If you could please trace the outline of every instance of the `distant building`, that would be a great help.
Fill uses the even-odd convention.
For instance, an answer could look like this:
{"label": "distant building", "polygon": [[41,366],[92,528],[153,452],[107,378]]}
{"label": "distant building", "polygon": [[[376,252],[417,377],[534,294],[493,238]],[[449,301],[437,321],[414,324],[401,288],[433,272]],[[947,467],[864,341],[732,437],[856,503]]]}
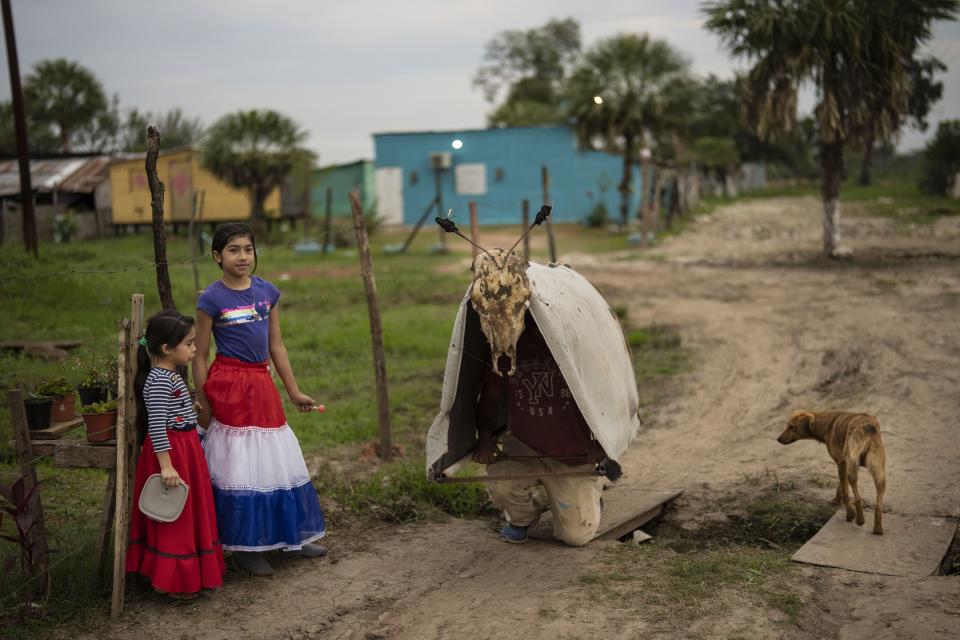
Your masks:
{"label": "distant building", "polygon": [[351,216],[351,207],[348,195],[350,191],[359,190],[364,212],[369,213],[376,210],[377,203],[373,162],[369,160],[359,160],[354,162],[317,168],[312,173],[310,202],[311,212],[314,217],[323,217],[326,212],[326,194],[328,187],[331,191],[331,210],[333,216]]}
{"label": "distant building", "polygon": [[[189,222],[195,193],[203,193],[202,208],[199,214],[201,222],[237,221],[249,220],[251,212],[251,201],[247,191],[236,189],[215,177],[200,165],[200,152],[187,147],[160,152],[157,167],[158,176],[165,185],[164,218],[169,223]],[[151,199],[144,166],[145,153],[128,153],[114,160],[110,167],[110,177],[113,205],[113,224],[118,225],[152,224]],[[267,197],[264,207],[267,218],[281,217],[281,189],[277,188]]]}
{"label": "distant building", "polygon": [[[574,131],[566,126],[491,128],[491,129],[374,134],[375,152],[375,180],[378,213],[385,223],[415,224],[436,195],[435,171],[439,171],[443,209],[453,208],[461,225],[468,220],[468,201],[477,201],[480,224],[514,224],[520,222],[522,200],[529,199],[532,218],[544,200],[540,167],[547,166],[550,175],[549,195],[554,208],[554,220],[573,223],[587,217],[598,203],[603,202],[611,219],[619,219],[620,196],[617,188],[622,177],[623,157],[603,152],[579,149]],[[639,166],[634,173],[630,212],[635,215],[641,184]]]}
{"label": "distant building", "polygon": [[[83,156],[69,155],[29,160],[38,238],[45,242],[53,240],[55,219],[68,213],[72,214],[75,227],[74,236],[83,239],[101,235],[110,223],[111,203],[109,176],[110,157],[103,155]],[[5,243],[20,243],[22,239],[22,212],[20,208],[20,178],[18,161],[13,159],[0,160],[0,209],[3,219],[2,236]]]}

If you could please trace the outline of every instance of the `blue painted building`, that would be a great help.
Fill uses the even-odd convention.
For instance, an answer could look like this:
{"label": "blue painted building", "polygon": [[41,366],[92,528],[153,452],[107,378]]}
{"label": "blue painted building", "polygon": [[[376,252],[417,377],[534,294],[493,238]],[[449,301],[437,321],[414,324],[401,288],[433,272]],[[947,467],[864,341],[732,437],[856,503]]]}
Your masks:
{"label": "blue painted building", "polygon": [[[375,152],[375,177],[378,212],[386,223],[414,225],[435,197],[435,167],[439,167],[444,211],[453,208],[462,227],[469,221],[468,202],[472,200],[478,203],[478,219],[481,224],[516,224],[521,220],[521,200],[529,199],[532,218],[542,202],[541,166],[547,166],[550,177],[549,193],[554,207],[553,216],[557,222],[576,222],[586,218],[599,201],[605,203],[610,219],[618,219],[620,198],[617,190],[622,174],[622,157],[604,152],[579,150],[573,130],[566,126],[547,126],[469,130],[374,134]],[[640,170],[635,169],[631,212],[635,211],[640,187]]]}

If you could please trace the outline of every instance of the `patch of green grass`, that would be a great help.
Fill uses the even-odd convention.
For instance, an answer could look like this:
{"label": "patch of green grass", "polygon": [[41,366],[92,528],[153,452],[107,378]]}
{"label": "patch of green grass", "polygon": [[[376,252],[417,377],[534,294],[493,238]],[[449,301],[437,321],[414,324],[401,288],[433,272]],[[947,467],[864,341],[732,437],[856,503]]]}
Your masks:
{"label": "patch of green grass", "polygon": [[627,608],[642,608],[648,611],[661,611],[666,617],[695,615],[694,611],[713,610],[724,606],[721,596],[726,593],[735,593],[737,597],[783,611],[792,625],[804,603],[786,584],[793,568],[787,551],[760,549],[733,545],[718,549],[700,550],[678,555],[656,541],[640,546],[621,545],[610,551],[609,571],[578,576],[578,583],[587,588],[592,598]]}
{"label": "patch of green grass", "polygon": [[732,585],[739,587],[749,587],[761,585],[770,575],[784,572],[789,566],[789,559],[786,554],[763,550],[745,548],[680,555],[668,561],[668,572],[674,579],[670,587],[671,597],[683,603],[690,603],[714,596],[723,588]]}
{"label": "patch of green grass", "polygon": [[799,615],[805,604],[804,600],[797,594],[789,591],[781,590],[772,590],[765,593],[765,600],[768,606],[782,612],[787,616],[786,623],[790,625],[795,625],[799,619]]}
{"label": "patch of green grass", "polygon": [[835,507],[825,501],[809,500],[796,496],[789,497],[773,494],[757,498],[746,504],[745,509],[750,517],[745,525],[756,540],[762,538],[781,544],[803,542],[813,536],[834,513]]}
{"label": "patch of green grass", "polygon": [[673,328],[662,325],[650,325],[645,327],[627,330],[626,335],[627,342],[631,350],[635,374],[637,381],[641,408],[645,408],[645,414],[655,404],[666,390],[672,376],[689,371],[691,367],[691,357],[689,351],[683,347],[681,337]]}
{"label": "patch of green grass", "polygon": [[[485,486],[480,483],[435,483],[427,481],[423,467],[419,460],[406,460],[401,462],[388,464],[370,476],[352,482],[333,479],[322,481],[318,488],[322,495],[330,496],[343,506],[355,512],[375,517],[388,522],[408,522],[429,519],[435,520],[446,515],[464,518],[479,515],[486,509],[489,499]],[[466,473],[476,472],[475,468]]]}

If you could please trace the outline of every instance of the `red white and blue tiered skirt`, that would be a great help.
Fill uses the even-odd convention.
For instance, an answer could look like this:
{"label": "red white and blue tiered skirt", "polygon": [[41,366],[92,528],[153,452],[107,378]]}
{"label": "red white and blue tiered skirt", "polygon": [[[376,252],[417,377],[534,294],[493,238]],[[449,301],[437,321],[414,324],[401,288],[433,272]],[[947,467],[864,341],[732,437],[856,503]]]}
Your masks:
{"label": "red white and blue tiered skirt", "polygon": [[171,446],[169,453],[173,466],[189,488],[188,497],[180,517],[174,522],[164,523],[147,518],[138,508],[141,491],[149,476],[160,472],[160,465],[149,438],[144,442],[136,469],[129,546],[125,560],[126,571],[138,573],[148,578],[153,587],[168,593],[196,593],[202,588],[211,589],[220,587],[226,569],[219,539],[209,474],[196,430],[183,431],[170,429],[166,432]]}
{"label": "red white and blue tiered skirt", "polygon": [[307,470],[297,438],[287,423],[279,394],[265,363],[253,363],[218,355],[211,367],[203,390],[213,414],[203,444],[212,482],[217,521],[223,548],[233,551],[295,550],[324,536],[325,530],[323,511]]}

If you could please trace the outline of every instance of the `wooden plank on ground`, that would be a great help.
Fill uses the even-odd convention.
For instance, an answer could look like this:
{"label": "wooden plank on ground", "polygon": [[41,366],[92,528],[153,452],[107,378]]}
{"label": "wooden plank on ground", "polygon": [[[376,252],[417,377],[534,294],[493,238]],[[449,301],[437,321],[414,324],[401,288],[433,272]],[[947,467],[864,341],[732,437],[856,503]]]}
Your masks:
{"label": "wooden plank on ground", "polygon": [[[643,489],[629,485],[615,485],[603,493],[604,507],[600,524],[593,539],[614,540],[628,534],[659,515],[665,504],[679,495],[681,490],[665,490]],[[529,531],[530,537],[541,539],[552,539],[552,517],[548,511],[541,518],[540,522]]]}
{"label": "wooden plank on ground", "polygon": [[116,468],[116,444],[112,446],[108,443],[99,443],[95,444],[77,440],[60,440],[55,442],[53,457],[55,466],[69,468],[91,468],[112,469]]}
{"label": "wooden plank on ground", "polygon": [[793,555],[792,561],[875,574],[899,576],[929,576],[937,573],[954,535],[957,525],[945,517],[883,515],[884,535],[872,535],[873,512],[866,511],[867,523],[861,527],[846,521],[844,509],[839,509],[820,531]]}
{"label": "wooden plank on ground", "polygon": [[31,440],[52,440],[60,438],[65,434],[83,425],[83,417],[78,415],[72,420],[54,423],[49,428],[30,430],[30,436]]}

